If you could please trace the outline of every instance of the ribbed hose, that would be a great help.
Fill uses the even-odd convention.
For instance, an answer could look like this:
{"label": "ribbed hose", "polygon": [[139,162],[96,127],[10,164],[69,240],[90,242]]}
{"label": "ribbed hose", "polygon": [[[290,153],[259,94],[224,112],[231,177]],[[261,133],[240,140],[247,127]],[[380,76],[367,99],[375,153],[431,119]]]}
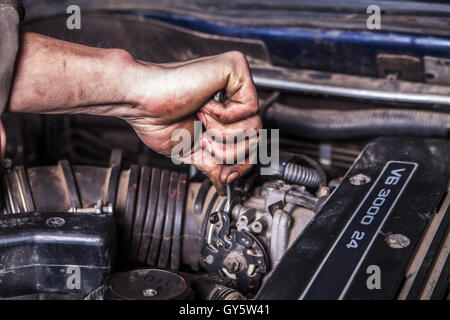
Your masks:
{"label": "ribbed hose", "polygon": [[300,165],[293,162],[286,163],[283,173],[283,179],[291,183],[313,188],[317,188],[320,184],[322,179],[319,173],[314,169],[305,167]]}
{"label": "ribbed hose", "polygon": [[263,119],[269,127],[278,128],[284,132],[296,136],[316,140],[342,140],[362,138],[369,138],[379,136],[394,136],[398,135],[428,137],[448,137],[450,129],[450,114],[436,112],[400,109],[384,109],[350,110],[341,111],[335,110],[304,109],[285,106],[280,104],[274,104],[265,112]]}
{"label": "ribbed hose", "polygon": [[210,296],[209,300],[246,300],[245,296],[240,293],[240,292],[236,290],[222,285],[218,285],[212,292]]}
{"label": "ribbed hose", "polygon": [[187,174],[160,168],[140,167],[133,164],[127,174],[123,174],[123,182],[119,188],[119,195],[116,207],[116,213],[118,220],[119,255],[126,257],[130,260],[138,263],[165,269],[178,270],[181,264],[181,245],[184,220],[184,209],[187,186]]}

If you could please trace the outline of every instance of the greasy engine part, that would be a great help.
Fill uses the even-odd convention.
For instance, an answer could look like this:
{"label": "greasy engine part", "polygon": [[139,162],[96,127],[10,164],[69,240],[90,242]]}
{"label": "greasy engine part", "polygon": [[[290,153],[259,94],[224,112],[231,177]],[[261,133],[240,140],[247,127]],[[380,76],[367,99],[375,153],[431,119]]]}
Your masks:
{"label": "greasy engine part", "polygon": [[[111,272],[115,229],[119,240],[118,257],[134,264],[158,267],[156,279],[169,269],[184,277],[180,272],[189,272],[189,290],[193,290],[197,299],[284,298],[349,298],[362,296],[392,298],[400,291],[403,298],[442,297],[445,293],[449,267],[444,263],[448,254],[444,243],[450,220],[448,208],[437,208],[450,180],[448,166],[450,147],[447,141],[398,138],[384,138],[370,142],[345,177],[332,179],[327,187],[322,173],[313,161],[300,163],[315,171],[321,182],[313,188],[289,183],[281,178],[290,158],[282,160],[279,178],[250,176],[233,184],[230,201],[219,195],[208,178],[200,182],[188,181],[187,173],[133,165],[127,171],[121,168],[120,151],[113,151],[109,167],[73,166],[63,159],[55,166],[24,168],[4,163],[2,211],[0,229],[2,264],[0,288],[4,298],[46,297],[50,294],[64,294],[64,298],[105,298],[104,293],[109,290],[108,299],[138,299],[140,288],[122,293],[108,287],[112,280],[105,285],[105,279]],[[385,272],[382,290],[376,292],[363,289],[368,265],[379,265]],[[75,280],[67,288],[67,281],[73,274],[63,272],[69,267],[81,267],[84,276],[80,291]],[[139,280],[139,271],[131,271],[125,274],[113,275],[111,279],[120,279],[119,287],[131,279]],[[382,181],[393,181],[390,192],[380,190]],[[438,222],[431,213],[438,210],[444,215]],[[170,297],[185,296],[182,290],[168,293]],[[377,209],[367,209],[369,199],[376,201]],[[30,252],[27,256],[16,255],[18,249]],[[427,227],[426,245],[420,239]],[[401,282],[406,273],[411,281]],[[346,287],[339,281],[349,278]],[[364,222],[356,227],[352,220]],[[379,201],[380,192],[387,197]],[[88,250],[90,255],[77,255]],[[431,219],[436,226],[427,226]],[[38,260],[35,265],[26,259]],[[359,216],[364,208],[368,214]],[[13,269],[18,277],[11,277]]]}
{"label": "greasy engine part", "polygon": [[223,277],[219,277],[213,274],[208,274],[203,276],[193,277],[191,281],[191,285],[196,295],[196,299],[207,300],[245,300],[248,298],[240,292],[227,286],[231,283],[230,279]]}
{"label": "greasy engine part", "polygon": [[317,188],[321,184],[321,180],[320,176],[315,169],[305,167],[294,163],[290,162],[286,164],[283,174],[283,179],[294,184],[303,185],[307,187]]}
{"label": "greasy engine part", "polygon": [[[266,299],[395,299],[400,292],[403,298],[414,299],[426,296],[438,299],[444,298],[448,291],[449,275],[448,244],[449,213],[449,201],[442,201],[447,191],[450,179],[450,142],[445,140],[402,138],[379,138],[370,142],[307,228],[300,235],[285,254],[283,258],[266,280],[256,298]],[[372,291],[367,279],[375,270],[381,270],[381,285]],[[438,214],[442,216],[439,228],[430,224]],[[423,242],[425,238],[431,249],[423,258]],[[440,281],[428,281],[433,278]],[[405,282],[405,278],[412,279]]]}
{"label": "greasy engine part", "polygon": [[231,280],[230,286],[248,295],[255,291],[259,287],[261,280],[270,269],[275,267],[287,249],[307,225],[324,200],[309,192],[304,186],[287,184],[284,180],[273,180],[251,190],[244,191],[240,186],[234,185],[229,214],[224,212],[226,198],[219,195],[208,179],[200,183],[192,182],[189,186],[186,204],[182,257],[183,263],[188,264],[192,270],[199,271],[204,269],[211,273],[218,274]]}
{"label": "greasy engine part", "polygon": [[60,160],[56,166],[46,166],[25,168],[22,166],[12,167],[10,162],[4,161],[4,173],[2,181],[2,188],[3,194],[2,209],[4,214],[13,214],[27,212],[66,212],[95,214],[104,213],[112,213],[118,191],[118,187],[121,170],[121,150],[115,150],[111,156],[109,167],[77,166],[73,166],[66,160]]}
{"label": "greasy engine part", "polygon": [[115,198],[117,180],[120,167],[120,152],[114,152],[110,168],[72,167],[67,161],[61,160],[57,166],[32,168],[26,170],[22,167],[9,168],[7,160],[2,179],[2,208],[3,214],[0,218],[0,298],[52,298],[81,299],[103,283],[112,270],[116,229],[113,214],[112,202]]}
{"label": "greasy engine part", "polygon": [[178,300],[182,299],[219,300],[245,300],[247,299],[243,294],[236,290],[227,286],[230,282],[229,279],[210,274],[205,274],[197,275],[180,272],[176,272],[160,269],[152,269],[142,268],[129,271],[117,273],[108,278],[104,284],[85,297],[84,300]]}
{"label": "greasy engine part", "polygon": [[[178,270],[185,266],[197,268],[202,260],[201,251],[202,227],[209,216],[203,213],[198,215],[198,210],[203,211],[205,196],[209,190],[218,196],[208,179],[201,190],[189,189],[189,193],[195,192],[197,200],[196,214],[186,209],[187,173],[133,165],[127,170],[121,169],[121,152],[116,150],[111,154],[110,167],[72,166],[67,160],[61,160],[54,166],[24,168],[23,166],[14,167],[8,162],[4,162],[2,210],[4,215],[1,221],[0,237],[4,242],[1,276],[7,276],[18,266],[24,265],[17,280],[3,281],[2,285],[16,284],[9,290],[1,290],[7,297],[28,296],[32,294],[42,295],[48,292],[55,294],[77,294],[77,299],[89,295],[89,299],[98,296],[102,285],[112,268],[112,257],[116,248],[113,242],[117,229],[118,259],[136,264],[154,266],[165,269]],[[245,297],[233,290],[238,286],[230,280],[218,282],[222,289],[213,288],[205,299],[239,299]],[[82,290],[68,290],[64,287],[69,276],[61,264],[90,269],[84,273]],[[44,271],[54,268],[61,281],[47,283],[33,277],[48,279]],[[239,284],[249,281],[255,283],[246,290],[258,288],[252,276],[238,279]],[[35,254],[31,253],[25,257],[17,253],[17,242],[22,250],[34,250]],[[266,269],[267,263],[263,254],[264,264],[258,267],[259,280]],[[243,234],[224,225],[223,231]],[[232,245],[239,247],[243,254],[247,254],[235,239]],[[256,249],[259,255],[264,250],[259,244]],[[216,202],[212,201],[208,204],[210,211]],[[36,267],[27,258],[40,263]],[[220,197],[219,202],[224,205],[224,198]],[[207,269],[218,274],[218,269]],[[82,253],[91,252],[86,258]],[[197,242],[192,243],[192,235]],[[38,271],[28,270],[38,267]],[[35,288],[30,283],[38,283]]]}
{"label": "greasy engine part", "polygon": [[122,172],[120,181],[116,207],[120,234],[119,252],[126,256],[130,260],[142,264],[175,270],[179,270],[181,263],[181,246],[184,215],[185,196],[187,185],[187,174],[158,168],[141,167],[133,165],[130,170]]}
{"label": "greasy engine part", "polygon": [[187,179],[187,174],[164,169],[133,165],[127,170],[121,170],[121,151],[115,150],[112,154],[109,167],[73,166],[66,160],[60,160],[57,166],[35,167],[26,169],[21,166],[7,169],[3,181],[3,213],[13,214],[27,212],[70,212],[76,214],[114,214],[117,224],[119,258],[124,258],[143,264],[176,270],[180,268],[182,227]]}
{"label": "greasy engine part", "polygon": [[35,212],[0,215],[0,298],[11,298],[36,299],[43,294],[49,294],[57,298],[81,299],[103,283],[111,271],[113,259],[113,246],[115,235],[114,220],[111,213]]}
{"label": "greasy engine part", "polygon": [[218,211],[209,216],[210,223],[207,228],[202,245],[201,258],[204,267],[208,273],[218,273],[233,280],[233,287],[244,292],[254,293],[259,287],[259,283],[262,276],[266,273],[268,266],[267,256],[263,246],[259,242],[252,234],[242,231],[232,230],[230,227],[230,216],[224,211]]}
{"label": "greasy engine part", "polygon": [[316,189],[320,186],[326,186],[327,179],[325,173],[320,165],[316,161],[305,155],[298,155],[294,156],[280,155],[280,162],[278,166],[278,169],[266,168],[275,178],[281,179],[289,183],[306,187],[313,189]]}
{"label": "greasy engine part", "polygon": [[[117,223],[118,256],[134,264],[154,266],[167,270],[153,269],[158,276],[172,268],[174,277],[185,276],[177,271],[189,272],[189,290],[194,290],[196,299],[244,299],[256,296],[257,298],[295,298],[299,288],[318,281],[322,273],[318,268],[352,214],[358,214],[357,206],[365,206],[364,195],[371,197],[370,185],[378,188],[378,182],[387,179],[384,175],[387,171],[412,176],[408,183],[402,180],[393,193],[405,192],[395,207],[389,199],[393,211],[376,237],[372,229],[362,230],[375,241],[366,257],[372,259],[369,263],[382,265],[383,270],[389,270],[390,285],[385,285],[379,296],[393,298],[422,231],[438,205],[450,175],[445,165],[449,160],[450,147],[445,140],[378,139],[367,146],[345,178],[333,179],[327,187],[322,179],[320,185],[314,188],[289,183],[281,179],[271,179],[251,176],[232,185],[230,204],[226,197],[220,196],[207,178],[203,182],[188,182],[187,173],[134,165],[127,170],[121,168],[121,151],[113,151],[109,167],[73,166],[63,159],[55,166],[25,168],[4,162],[2,211],[0,237],[3,244],[1,277],[9,277],[1,282],[2,298],[86,298],[87,300],[107,297],[104,295],[108,288],[108,299],[138,299],[139,291],[116,293],[104,279],[110,274],[114,249],[114,221]],[[403,297],[443,297],[449,266],[440,267],[448,254],[443,244],[449,221],[447,208],[439,209],[445,215],[438,227],[427,228],[428,247],[431,249],[422,257],[419,252],[407,272],[412,280],[400,288]],[[324,279],[336,279],[312,294],[329,296],[342,289],[334,273],[326,274]],[[353,255],[344,250],[349,259],[347,264],[340,260],[339,273],[355,267],[355,281],[367,275],[362,273],[368,262],[365,259],[360,268],[349,262]],[[118,287],[133,279],[139,282],[139,271],[112,276],[111,279],[120,279]],[[72,273],[79,266],[84,275],[80,291]],[[351,240],[367,248],[367,238],[350,239],[349,246],[358,248]],[[359,297],[362,293],[352,281],[347,293]],[[157,298],[184,296],[184,290],[162,294]],[[17,255],[17,249],[29,250],[28,256]],[[20,277],[10,277],[13,270]],[[89,256],[76,253],[89,251]],[[378,209],[387,216],[387,209]],[[311,272],[318,270],[315,279]],[[386,257],[383,261],[376,260],[381,256]],[[154,291],[147,291],[151,298]],[[277,290],[282,283],[283,291]]]}
{"label": "greasy engine part", "polygon": [[180,275],[173,272],[159,269],[139,269],[118,273],[114,275],[106,282],[104,290],[104,300],[184,300],[193,299],[194,295],[189,283],[185,278]]}

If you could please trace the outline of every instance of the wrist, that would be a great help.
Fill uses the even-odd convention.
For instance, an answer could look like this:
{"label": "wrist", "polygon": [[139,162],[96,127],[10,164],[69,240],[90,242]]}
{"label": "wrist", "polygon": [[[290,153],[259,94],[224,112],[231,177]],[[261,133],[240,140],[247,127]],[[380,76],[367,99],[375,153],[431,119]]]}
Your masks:
{"label": "wrist", "polygon": [[99,74],[98,84],[102,93],[98,100],[94,101],[94,105],[102,105],[111,104],[137,106],[139,102],[139,95],[136,89],[137,84],[141,81],[141,71],[138,63],[128,51],[121,49],[101,49],[100,55],[93,58],[89,64],[96,67],[93,74]]}
{"label": "wrist", "polygon": [[[163,68],[159,65],[146,62],[135,59],[129,52],[119,49],[108,49],[103,58],[106,64],[112,66],[109,70],[114,81],[114,91],[118,93],[115,98],[116,102],[124,107],[120,115],[115,115],[126,119],[130,118],[149,117],[153,116],[148,108],[148,104],[157,103],[152,99],[160,93],[158,87],[163,82],[161,78],[163,73]],[[109,82],[108,86],[112,85]]]}

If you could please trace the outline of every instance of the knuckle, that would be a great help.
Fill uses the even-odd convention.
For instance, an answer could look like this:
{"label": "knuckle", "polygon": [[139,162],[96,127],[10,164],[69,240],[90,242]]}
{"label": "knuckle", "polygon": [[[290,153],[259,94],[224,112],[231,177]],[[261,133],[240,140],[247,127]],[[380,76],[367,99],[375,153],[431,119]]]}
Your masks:
{"label": "knuckle", "polygon": [[243,63],[247,64],[248,63],[245,54],[239,51],[234,50],[227,53],[225,54],[229,55],[232,60],[238,63]]}

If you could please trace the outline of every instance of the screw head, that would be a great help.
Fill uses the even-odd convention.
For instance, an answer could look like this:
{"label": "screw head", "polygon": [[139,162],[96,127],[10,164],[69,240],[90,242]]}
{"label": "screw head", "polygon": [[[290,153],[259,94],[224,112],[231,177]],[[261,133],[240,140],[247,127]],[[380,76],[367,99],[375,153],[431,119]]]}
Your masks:
{"label": "screw head", "polygon": [[65,224],[65,220],[63,218],[59,217],[51,217],[46,220],[46,224],[47,226],[52,228],[56,228],[60,227]]}
{"label": "screw head", "polygon": [[157,291],[151,288],[148,288],[141,291],[142,295],[148,297],[152,297],[157,295]]}
{"label": "screw head", "polygon": [[12,167],[12,160],[9,158],[5,158],[2,163],[3,167],[6,169],[8,169]]}
{"label": "screw head", "polygon": [[392,235],[388,235],[385,239],[386,243],[392,248],[399,249],[408,247],[410,244],[410,239],[404,235],[402,234],[390,234]]}
{"label": "screw head", "polygon": [[212,264],[214,261],[214,257],[212,255],[208,255],[204,260],[207,264]]}
{"label": "screw head", "polygon": [[349,178],[349,182],[353,185],[363,185],[369,183],[371,180],[371,178],[366,175],[362,174],[357,174]]}

